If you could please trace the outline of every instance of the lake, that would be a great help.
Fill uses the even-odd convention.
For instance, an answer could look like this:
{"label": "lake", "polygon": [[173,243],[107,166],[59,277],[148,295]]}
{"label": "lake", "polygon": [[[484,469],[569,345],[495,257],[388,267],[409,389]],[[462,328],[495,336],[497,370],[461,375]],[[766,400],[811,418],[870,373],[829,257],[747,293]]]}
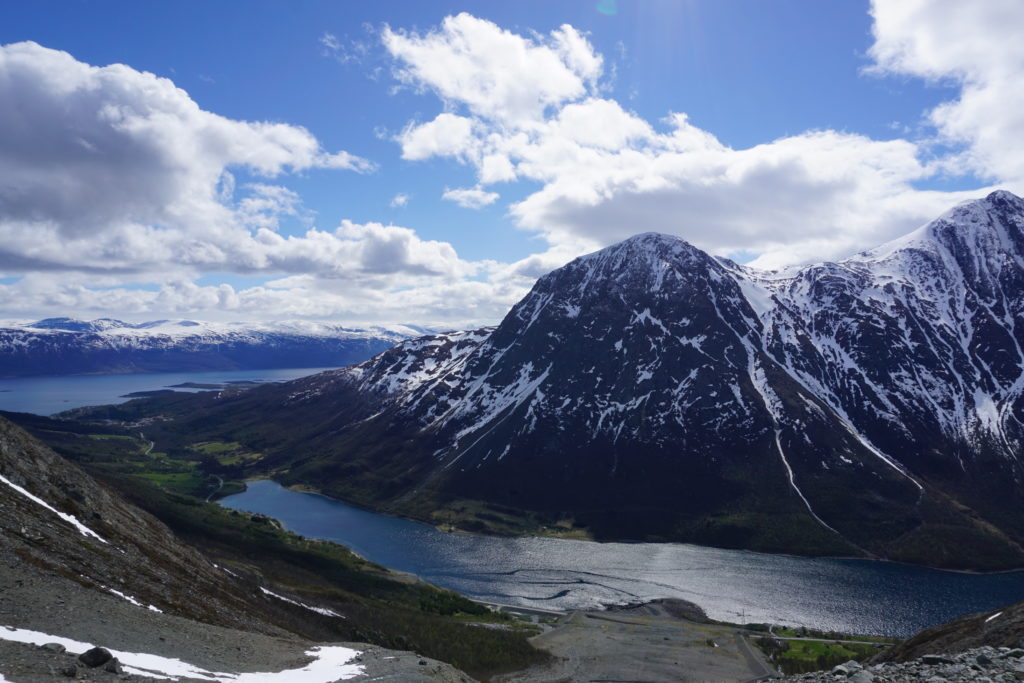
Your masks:
{"label": "lake", "polygon": [[511,538],[444,532],[425,524],[370,512],[323,496],[289,490],[272,481],[251,481],[247,491],[219,501],[226,507],[265,514],[280,520],[285,527],[304,536],[335,541],[388,568],[414,573],[433,584],[485,601],[557,609],[589,608],[663,597],[679,597],[701,605],[712,618],[735,622],[768,622],[855,633],[902,636],[967,613],[990,610],[1024,599],[1024,572],[978,575],[950,572],[880,561],[798,558],[680,544],[648,543],[604,543],[535,537]]}
{"label": "lake", "polygon": [[[174,385],[190,382],[205,384],[220,384],[245,381],[283,381],[313,374],[330,368],[280,369],[101,375],[52,376],[0,379],[0,410],[47,415],[77,407],[120,403],[130,400],[123,395],[134,392],[167,389]],[[195,391],[179,388],[175,391]]]}

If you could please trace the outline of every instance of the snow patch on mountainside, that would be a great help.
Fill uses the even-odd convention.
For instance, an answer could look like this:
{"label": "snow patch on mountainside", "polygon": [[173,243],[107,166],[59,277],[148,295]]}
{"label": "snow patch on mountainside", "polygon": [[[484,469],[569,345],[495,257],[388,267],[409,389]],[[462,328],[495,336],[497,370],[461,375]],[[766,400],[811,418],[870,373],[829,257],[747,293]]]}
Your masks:
{"label": "snow patch on mountainside", "polygon": [[72,515],[62,512],[58,510],[42,499],[28,491],[22,487],[12,482],[1,474],[0,481],[20,494],[35,503],[51,512],[76,528],[83,536],[92,537],[103,543],[108,542],[98,534],[87,527]]}
{"label": "snow patch on mountainside", "polygon": [[[520,440],[542,428],[549,434],[576,425],[581,438],[605,445],[694,443],[693,439],[775,441],[791,486],[822,525],[805,492],[782,432],[800,439],[822,469],[862,467],[924,487],[905,460],[924,438],[937,440],[927,448],[948,452],[963,471],[983,449],[995,449],[1003,458],[1015,462],[1024,442],[1024,201],[1008,193],[994,193],[987,198],[959,206],[908,235],[841,261],[765,272],[711,257],[676,237],[646,233],[578,259],[544,277],[496,328],[407,340],[371,360],[338,372],[362,390],[389,397],[381,410],[395,409],[441,440],[437,454],[448,467],[497,432],[512,443],[488,444],[476,457],[504,459]],[[844,447],[818,446],[805,421],[827,423]],[[777,382],[804,393],[782,406]],[[765,427],[764,410],[775,424]],[[517,414],[513,428],[504,422]]]}
{"label": "snow patch on mountainside", "polygon": [[[304,653],[313,660],[303,667],[276,672],[238,673],[212,672],[179,659],[145,653],[127,652],[109,647],[105,648],[119,660],[126,673],[149,678],[172,680],[183,678],[206,680],[222,683],[326,683],[339,680],[346,680],[361,675],[365,667],[351,662],[362,652],[341,646],[319,646]],[[92,649],[93,645],[67,638],[31,630],[0,625],[0,639],[39,646],[49,643],[60,644],[73,654],[80,654]]]}

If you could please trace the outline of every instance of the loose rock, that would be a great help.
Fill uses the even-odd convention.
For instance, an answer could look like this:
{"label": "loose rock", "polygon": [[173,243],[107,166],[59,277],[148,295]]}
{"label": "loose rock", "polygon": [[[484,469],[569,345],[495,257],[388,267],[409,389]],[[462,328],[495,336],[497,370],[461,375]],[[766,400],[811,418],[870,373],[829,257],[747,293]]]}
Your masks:
{"label": "loose rock", "polygon": [[95,647],[83,653],[78,657],[79,661],[91,668],[99,667],[105,664],[111,660],[113,656],[109,651],[101,647]]}
{"label": "loose rock", "polygon": [[781,677],[785,681],[804,681],[810,683],[835,683],[842,680],[851,683],[901,683],[917,681],[931,683],[1001,683],[1012,681],[1024,680],[1024,648],[1011,649],[1007,648],[998,649],[986,646],[955,654],[931,654],[912,661],[899,663],[887,662],[865,666],[854,662],[846,662],[830,670]]}

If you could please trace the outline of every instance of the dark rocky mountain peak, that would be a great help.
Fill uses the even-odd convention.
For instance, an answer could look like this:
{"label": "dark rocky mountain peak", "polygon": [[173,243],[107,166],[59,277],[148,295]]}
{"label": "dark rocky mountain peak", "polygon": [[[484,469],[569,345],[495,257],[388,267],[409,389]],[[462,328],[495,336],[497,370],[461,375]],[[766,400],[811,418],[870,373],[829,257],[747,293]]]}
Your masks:
{"label": "dark rocky mountain peak", "polygon": [[330,428],[310,419],[312,457],[288,476],[313,480],[340,496],[415,514],[462,500],[477,500],[555,519],[572,518],[601,537],[679,539],[771,550],[865,554],[950,565],[1003,566],[1024,563],[1023,467],[1019,457],[1024,437],[1024,263],[1021,253],[1024,200],[1003,191],[959,206],[909,235],[841,261],[764,272],[711,256],[678,238],[648,232],[573,261],[541,278],[496,328],[405,341],[365,363],[287,386],[251,396],[267,406],[286,405],[290,431],[308,415],[337,406]]}

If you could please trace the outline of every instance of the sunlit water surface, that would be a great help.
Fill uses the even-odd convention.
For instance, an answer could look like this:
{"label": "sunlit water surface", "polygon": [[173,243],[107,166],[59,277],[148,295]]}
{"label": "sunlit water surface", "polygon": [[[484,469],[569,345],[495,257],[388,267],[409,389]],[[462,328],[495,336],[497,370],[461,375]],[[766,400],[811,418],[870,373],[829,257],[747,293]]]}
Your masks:
{"label": "sunlit water surface", "polygon": [[[182,383],[217,384],[252,381],[283,381],[313,374],[328,368],[301,368],[297,369],[276,369],[133,374],[56,376],[0,379],[0,410],[48,415],[78,407],[121,403],[130,399],[124,395],[131,393],[167,389]],[[195,389],[175,388],[174,391],[194,391]]]}
{"label": "sunlit water surface", "polygon": [[1024,572],[972,575],[877,561],[797,558],[679,544],[647,543],[603,543],[545,538],[510,538],[443,532],[431,526],[370,512],[318,495],[287,490],[271,480],[251,482],[246,492],[222,499],[223,506],[272,516],[298,534],[340,542],[372,561],[393,569],[414,573],[428,581],[478,599],[518,605],[559,609],[584,608],[664,597],[680,597],[701,605],[713,619],[743,622],[771,622],[847,632],[902,636],[967,613],[988,610],[1024,599]]}

